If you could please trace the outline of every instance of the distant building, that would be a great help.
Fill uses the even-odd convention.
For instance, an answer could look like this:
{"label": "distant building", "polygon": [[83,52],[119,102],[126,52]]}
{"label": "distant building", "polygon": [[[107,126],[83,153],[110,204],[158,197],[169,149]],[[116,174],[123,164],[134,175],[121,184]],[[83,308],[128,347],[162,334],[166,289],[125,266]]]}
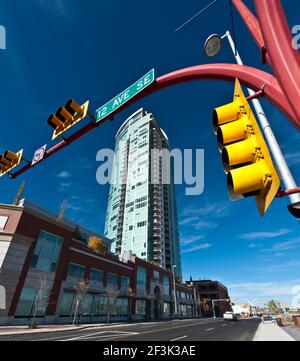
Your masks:
{"label": "distant building", "polygon": [[[119,129],[116,135],[115,154],[115,160],[113,170],[113,181],[110,187],[105,227],[105,236],[112,240],[112,252],[119,254],[131,250],[133,254],[142,259],[153,262],[170,271],[175,264],[175,273],[179,278],[181,275],[181,263],[175,188],[172,170],[170,176],[170,184],[163,184],[162,180],[164,171],[161,159],[155,159],[151,164],[151,149],[161,150],[165,149],[169,150],[168,138],[159,126],[152,114],[146,112],[141,108],[127,119]],[[152,178],[156,182],[151,182]]]}
{"label": "distant building", "polygon": [[198,304],[200,308],[199,313],[203,316],[213,316],[212,300],[214,300],[215,309],[215,313],[216,317],[221,317],[225,311],[231,311],[230,297],[229,296],[227,287],[217,281],[207,280],[192,280],[185,282],[189,285],[192,285],[196,288],[198,297]]}
{"label": "distant building", "polygon": [[[173,317],[174,313],[173,281],[172,272],[127,253],[118,256],[109,252],[98,253],[88,248],[87,243],[90,236],[98,236],[106,246],[110,249],[110,239],[65,219],[58,222],[58,215],[24,200],[20,205],[0,204],[0,297],[7,296],[0,303],[0,325],[28,324],[32,319],[37,298],[42,286],[44,290],[42,302],[37,310],[37,322],[42,323],[72,323],[75,312],[79,313],[79,322],[105,322],[108,300],[112,302],[110,320],[150,319],[161,319]],[[178,313],[180,317],[186,318],[195,316],[194,288],[176,282]],[[86,289],[77,312],[78,288],[83,279]],[[110,293],[112,289],[115,294],[115,300]]]}

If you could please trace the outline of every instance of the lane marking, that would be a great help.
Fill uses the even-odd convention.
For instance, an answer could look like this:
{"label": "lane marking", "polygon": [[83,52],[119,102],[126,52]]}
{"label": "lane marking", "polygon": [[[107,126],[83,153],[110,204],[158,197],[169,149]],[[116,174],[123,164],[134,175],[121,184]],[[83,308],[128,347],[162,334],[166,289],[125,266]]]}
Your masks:
{"label": "lane marking", "polygon": [[[88,334],[83,335],[74,337],[61,340],[62,341],[69,341],[78,340],[80,339],[92,337],[96,335],[100,335],[105,333],[106,334],[111,333],[116,334],[120,334],[125,335],[123,334],[130,335],[134,335],[139,334],[135,332],[119,331],[102,331],[100,332],[99,332]],[[109,336],[108,334],[107,336]]]}
{"label": "lane marking", "polygon": [[215,328],[210,328],[206,329],[206,331],[210,331],[214,329]]}
{"label": "lane marking", "polygon": [[222,325],[223,327],[227,325],[228,324],[224,324]]}
{"label": "lane marking", "polygon": [[188,337],[187,335],[183,335],[185,336],[178,337],[170,340],[170,341],[174,341]]}

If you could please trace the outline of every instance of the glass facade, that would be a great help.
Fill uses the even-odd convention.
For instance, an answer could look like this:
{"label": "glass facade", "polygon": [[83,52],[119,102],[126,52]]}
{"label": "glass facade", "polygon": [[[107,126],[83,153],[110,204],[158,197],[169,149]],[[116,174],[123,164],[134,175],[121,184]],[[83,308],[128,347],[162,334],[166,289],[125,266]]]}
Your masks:
{"label": "glass facade", "polygon": [[35,288],[23,288],[20,297],[16,311],[15,316],[18,317],[32,317],[34,313],[35,313],[37,317],[42,316],[45,314],[48,303],[49,292],[45,292],[45,294],[40,296],[40,299],[36,301],[37,295],[38,290]]}
{"label": "glass facade", "polygon": [[39,237],[36,243],[34,254],[31,261],[31,267],[39,270],[51,272],[55,272],[56,268],[59,258],[63,242],[63,238],[48,232],[44,231],[40,231]]}
{"label": "glass facade", "polygon": [[136,300],[135,307],[135,314],[138,315],[142,315],[142,316],[146,315],[146,300]]}
{"label": "glass facade", "polygon": [[[160,150],[169,149],[168,139],[151,114],[140,109],[129,117],[120,128],[116,135],[115,156],[108,202],[105,227],[105,235],[112,240],[112,252],[119,254],[132,249],[133,254],[142,259],[153,261],[163,267],[172,270],[172,265],[176,264],[175,274],[181,276],[181,266],[175,188],[174,181],[172,176],[170,184],[162,184],[163,170],[161,160],[151,162],[151,150],[156,149]],[[158,183],[154,185],[152,181],[152,176],[157,177]]]}
{"label": "glass facade", "polygon": [[123,276],[121,278],[121,290],[124,291],[128,291],[128,290],[130,283],[129,277]]}

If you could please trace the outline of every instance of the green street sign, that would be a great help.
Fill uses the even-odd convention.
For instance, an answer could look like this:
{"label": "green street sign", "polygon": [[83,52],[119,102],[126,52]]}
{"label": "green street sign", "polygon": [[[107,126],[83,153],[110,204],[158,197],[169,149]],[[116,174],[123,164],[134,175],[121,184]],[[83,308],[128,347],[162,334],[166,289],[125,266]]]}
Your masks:
{"label": "green street sign", "polygon": [[125,90],[102,106],[96,110],[96,123],[102,119],[117,109],[135,96],[155,81],[155,76],[154,69],[152,69],[141,78]]}

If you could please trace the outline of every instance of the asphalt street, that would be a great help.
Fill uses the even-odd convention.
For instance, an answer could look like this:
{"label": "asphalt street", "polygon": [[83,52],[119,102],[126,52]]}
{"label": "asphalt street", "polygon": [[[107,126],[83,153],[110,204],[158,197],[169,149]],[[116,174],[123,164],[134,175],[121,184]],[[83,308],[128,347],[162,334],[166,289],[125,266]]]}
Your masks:
{"label": "asphalt street", "polygon": [[94,327],[78,330],[53,332],[22,334],[6,336],[0,336],[0,341],[175,341],[252,341],[260,322],[260,318],[255,318],[243,320],[239,320],[235,322],[212,318],[210,319],[192,319],[128,324],[119,324],[106,326]]}

